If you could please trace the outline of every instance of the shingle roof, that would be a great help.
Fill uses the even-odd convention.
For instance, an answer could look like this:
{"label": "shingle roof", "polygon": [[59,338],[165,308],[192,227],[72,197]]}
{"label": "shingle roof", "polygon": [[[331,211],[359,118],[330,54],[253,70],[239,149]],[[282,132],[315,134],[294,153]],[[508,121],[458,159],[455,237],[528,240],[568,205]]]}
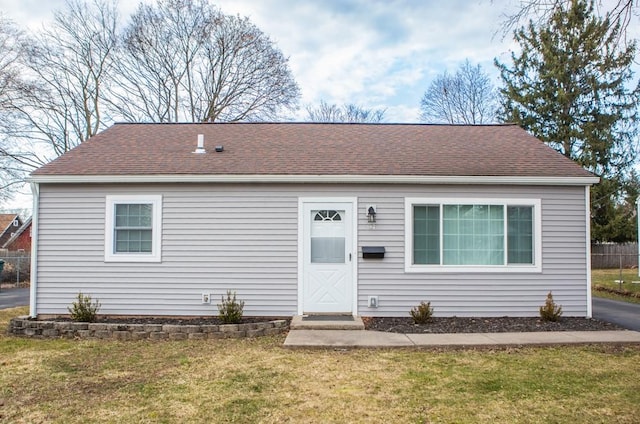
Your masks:
{"label": "shingle roof", "polygon": [[[170,175],[385,175],[412,176],[504,176],[527,177],[592,177],[588,172],[515,125],[436,125],[414,124],[328,124],[306,123],[231,123],[225,124],[116,124],[34,172],[33,176]],[[204,134],[206,154],[194,154],[198,134]],[[214,146],[224,145],[224,153],[215,153]]]}
{"label": "shingle roof", "polygon": [[29,217],[15,233],[9,238],[7,242],[2,245],[1,247],[6,249],[9,246],[28,228],[30,227],[32,221],[32,217]]}
{"label": "shingle roof", "polygon": [[10,225],[11,227],[13,222],[18,216],[18,215],[14,213],[12,214],[0,214],[0,235],[1,235],[7,230]]}

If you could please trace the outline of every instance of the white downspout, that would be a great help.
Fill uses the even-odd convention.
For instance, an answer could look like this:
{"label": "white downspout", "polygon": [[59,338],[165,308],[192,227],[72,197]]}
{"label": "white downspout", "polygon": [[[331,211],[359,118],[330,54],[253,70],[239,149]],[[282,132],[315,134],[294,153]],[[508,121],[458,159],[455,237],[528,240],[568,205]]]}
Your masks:
{"label": "white downspout", "polygon": [[33,319],[37,317],[37,303],[36,299],[37,293],[37,286],[38,268],[37,264],[38,260],[38,236],[39,218],[38,220],[39,212],[39,184],[31,182],[31,189],[33,197],[32,222],[31,233],[31,255],[30,278],[30,315]]}
{"label": "white downspout", "polygon": [[592,298],[591,287],[592,283],[591,272],[591,241],[590,234],[591,230],[590,221],[590,187],[588,184],[585,188],[585,202],[586,240],[586,260],[587,294],[587,318],[592,318]]}

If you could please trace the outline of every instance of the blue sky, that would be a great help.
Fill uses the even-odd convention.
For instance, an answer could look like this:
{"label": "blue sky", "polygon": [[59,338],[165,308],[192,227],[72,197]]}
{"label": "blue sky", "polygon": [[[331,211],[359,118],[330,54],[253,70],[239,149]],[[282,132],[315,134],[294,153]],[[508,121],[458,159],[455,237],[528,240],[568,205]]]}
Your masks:
{"label": "blue sky", "polygon": [[[510,48],[516,48],[512,42],[495,35],[503,13],[517,5],[517,0],[390,0],[386,1],[370,0],[211,0],[226,13],[246,16],[273,40],[290,61],[290,66],[302,92],[301,109],[292,119],[305,120],[304,104],[317,104],[321,100],[336,104],[353,103],[369,108],[385,108],[387,122],[414,122],[418,120],[420,98],[434,77],[446,70],[453,71],[467,58],[474,64],[480,64],[498,84],[498,74],[493,65],[494,56],[507,61]],[[50,0],[46,2],[35,0],[0,0],[0,8],[5,16],[24,26],[38,29],[53,17],[53,10],[64,7],[64,0]],[[124,23],[139,2],[121,1],[120,9]]]}
{"label": "blue sky", "polygon": [[499,26],[501,15],[512,2],[503,1],[501,6],[488,0],[418,1],[405,0],[389,1],[312,1],[268,0],[264,1],[238,0],[224,0],[216,2],[226,13],[237,13],[247,16],[276,42],[285,55],[289,57],[292,69],[303,95],[302,104],[317,103],[322,99],[330,103],[353,103],[372,108],[386,108],[387,122],[415,122],[418,118],[420,98],[434,77],[446,70],[453,71],[467,58],[473,63],[481,64],[496,80],[498,75],[493,66],[493,57],[508,59],[511,42],[494,35]]}

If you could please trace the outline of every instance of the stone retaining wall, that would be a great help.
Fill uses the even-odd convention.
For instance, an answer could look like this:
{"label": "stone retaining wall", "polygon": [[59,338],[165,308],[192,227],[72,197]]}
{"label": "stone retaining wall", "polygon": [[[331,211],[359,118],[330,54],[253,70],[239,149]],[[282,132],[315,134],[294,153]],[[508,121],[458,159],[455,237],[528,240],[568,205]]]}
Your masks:
{"label": "stone retaining wall", "polygon": [[288,331],[288,320],[279,320],[257,323],[217,325],[181,325],[159,324],[117,324],[68,322],[33,320],[25,316],[10,319],[8,333],[15,335],[28,337],[49,338],[90,338],[124,340],[140,340],[144,339],[161,340],[210,339],[255,337],[282,333]]}

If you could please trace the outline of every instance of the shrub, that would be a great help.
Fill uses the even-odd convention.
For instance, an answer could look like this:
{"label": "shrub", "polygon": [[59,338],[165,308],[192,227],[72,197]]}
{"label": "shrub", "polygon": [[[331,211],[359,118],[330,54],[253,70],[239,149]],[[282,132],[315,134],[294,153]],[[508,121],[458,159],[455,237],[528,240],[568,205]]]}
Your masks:
{"label": "shrub", "polygon": [[226,324],[234,324],[240,322],[243,314],[243,309],[245,302],[236,300],[236,293],[228,290],[226,295],[226,299],[224,295],[220,298],[222,303],[217,305],[219,310],[219,317],[222,322]]}
{"label": "shrub", "polygon": [[433,314],[433,309],[430,305],[430,302],[425,303],[423,300],[418,306],[413,308],[410,312],[415,324],[424,324],[430,321]]}
{"label": "shrub", "polygon": [[546,298],[545,305],[540,307],[540,315],[542,320],[545,321],[558,322],[562,313],[562,307],[558,305],[554,302],[553,297],[550,290]]}
{"label": "shrub", "polygon": [[67,308],[73,320],[79,322],[95,322],[100,305],[98,299],[93,303],[90,295],[84,295],[80,291],[77,296],[77,300],[72,303],[72,307]]}

